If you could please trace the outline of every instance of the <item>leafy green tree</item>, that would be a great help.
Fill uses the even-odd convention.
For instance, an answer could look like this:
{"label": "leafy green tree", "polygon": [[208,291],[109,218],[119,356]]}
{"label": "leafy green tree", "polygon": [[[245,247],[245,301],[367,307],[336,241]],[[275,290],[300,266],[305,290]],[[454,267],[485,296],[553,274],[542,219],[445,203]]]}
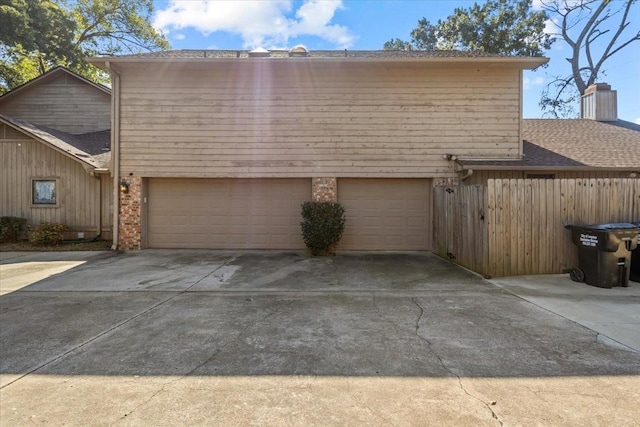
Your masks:
{"label": "leafy green tree", "polygon": [[170,48],[167,39],[150,24],[150,17],[153,11],[153,0],[0,0],[0,93],[5,92],[58,65],[63,65],[89,78],[100,80],[106,78],[98,69],[86,63],[85,58],[90,56],[133,53]]}
{"label": "leafy green tree", "polygon": [[384,43],[383,50],[400,51],[409,51],[414,50],[412,43],[407,41],[404,41],[398,38],[394,38]]}
{"label": "leafy green tree", "polygon": [[[637,10],[638,0],[613,1],[607,0],[550,0],[541,2],[542,8],[549,13],[556,28],[554,36],[568,45],[571,55],[566,58],[571,69],[567,74],[555,76],[543,92],[540,105],[545,114],[555,117],[568,117],[576,115],[576,106],[587,87],[595,83],[606,73],[605,66],[606,61],[640,39],[640,19]],[[631,21],[631,17],[635,17],[635,27]]]}
{"label": "leafy green tree", "polygon": [[423,18],[418,21],[418,25],[411,33],[411,42],[396,39],[386,42],[383,48],[389,50],[456,50],[474,51],[504,55],[531,56],[542,56],[544,51],[550,48],[554,38],[544,32],[547,15],[545,11],[535,11],[532,7],[532,0],[489,0],[482,4],[474,3],[470,8],[455,8],[453,14],[434,24]]}
{"label": "leafy green tree", "polygon": [[66,11],[57,4],[44,0],[0,0],[0,41],[4,47],[11,48],[19,47],[27,51],[36,51],[55,56],[61,56],[73,50],[73,36],[74,24]]}

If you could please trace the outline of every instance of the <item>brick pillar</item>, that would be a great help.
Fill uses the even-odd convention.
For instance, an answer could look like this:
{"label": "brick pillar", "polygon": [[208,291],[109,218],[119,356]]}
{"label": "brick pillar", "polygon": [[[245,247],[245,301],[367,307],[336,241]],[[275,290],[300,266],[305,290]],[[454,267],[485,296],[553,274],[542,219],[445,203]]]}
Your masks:
{"label": "brick pillar", "polygon": [[337,178],[312,178],[312,201],[317,202],[337,202]]}
{"label": "brick pillar", "polygon": [[137,250],[141,249],[141,189],[142,180],[140,177],[126,176],[122,178],[129,183],[129,190],[126,194],[119,191],[119,198],[120,202],[119,211],[119,226],[118,249],[123,250]]}

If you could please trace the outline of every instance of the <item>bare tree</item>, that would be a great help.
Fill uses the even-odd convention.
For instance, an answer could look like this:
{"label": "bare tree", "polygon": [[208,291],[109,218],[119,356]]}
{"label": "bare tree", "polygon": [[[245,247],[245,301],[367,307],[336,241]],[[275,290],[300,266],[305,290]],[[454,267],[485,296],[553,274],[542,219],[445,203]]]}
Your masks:
{"label": "bare tree", "polygon": [[[640,40],[640,19],[631,13],[638,0],[615,1],[611,0],[555,0],[549,1],[541,0],[542,9],[546,10],[557,28],[556,37],[565,41],[571,49],[571,56],[566,58],[571,68],[571,74],[564,76],[557,76],[544,90],[540,105],[545,114],[557,117],[574,115],[576,102],[589,86],[594,83],[605,74],[604,64],[609,59],[633,43]],[[632,15],[636,20],[633,29],[630,19]]]}

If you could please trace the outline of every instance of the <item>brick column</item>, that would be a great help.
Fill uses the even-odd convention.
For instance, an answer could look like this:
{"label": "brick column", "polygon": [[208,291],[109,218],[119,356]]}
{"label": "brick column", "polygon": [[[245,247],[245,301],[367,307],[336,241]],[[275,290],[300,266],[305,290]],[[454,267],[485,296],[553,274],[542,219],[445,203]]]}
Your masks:
{"label": "brick column", "polygon": [[129,183],[129,190],[126,194],[119,191],[119,198],[120,202],[119,211],[119,226],[118,249],[123,250],[137,250],[141,249],[141,188],[142,180],[140,177],[126,176],[122,178]]}
{"label": "brick column", "polygon": [[317,202],[337,202],[337,178],[312,178],[312,201]]}

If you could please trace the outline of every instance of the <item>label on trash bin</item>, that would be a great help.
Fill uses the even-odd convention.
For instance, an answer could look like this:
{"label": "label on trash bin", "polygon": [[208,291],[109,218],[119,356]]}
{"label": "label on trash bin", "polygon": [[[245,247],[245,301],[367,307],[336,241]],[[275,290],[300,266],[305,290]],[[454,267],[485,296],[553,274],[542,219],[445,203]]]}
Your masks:
{"label": "label on trash bin", "polygon": [[598,243],[598,237],[594,235],[584,234],[580,234],[580,241],[583,246],[594,247],[596,247]]}

